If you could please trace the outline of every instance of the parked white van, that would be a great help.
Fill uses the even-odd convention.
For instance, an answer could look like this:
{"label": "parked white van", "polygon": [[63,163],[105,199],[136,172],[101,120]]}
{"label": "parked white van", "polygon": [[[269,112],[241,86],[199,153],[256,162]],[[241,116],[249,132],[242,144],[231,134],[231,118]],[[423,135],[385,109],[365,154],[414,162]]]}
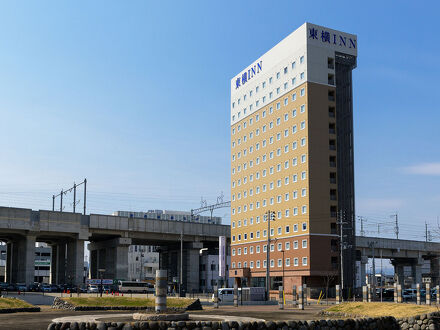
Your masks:
{"label": "parked white van", "polygon": [[[218,289],[218,296],[219,302],[233,302],[234,298],[234,289],[232,288],[222,288]],[[238,295],[240,299],[241,292],[241,288],[238,289]],[[214,301],[214,293],[212,296],[212,301]]]}

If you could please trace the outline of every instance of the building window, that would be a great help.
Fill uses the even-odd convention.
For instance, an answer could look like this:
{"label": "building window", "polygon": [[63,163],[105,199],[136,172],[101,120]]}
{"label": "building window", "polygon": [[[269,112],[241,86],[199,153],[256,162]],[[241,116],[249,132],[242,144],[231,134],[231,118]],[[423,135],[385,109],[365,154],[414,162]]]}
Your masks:
{"label": "building window", "polygon": [[305,88],[301,88],[300,92],[300,96],[304,96],[305,94]]}
{"label": "building window", "polygon": [[298,266],[298,258],[294,258],[294,266]]}
{"label": "building window", "polygon": [[300,58],[300,62],[301,64],[304,63],[304,56],[301,56]]}
{"label": "building window", "polygon": [[307,248],[307,239],[303,240],[302,241],[302,248]]}
{"label": "building window", "polygon": [[285,242],[285,250],[290,250],[290,242]]}
{"label": "building window", "polygon": [[302,214],[306,214],[307,212],[307,206],[303,205],[305,206],[302,206]]}
{"label": "building window", "polygon": [[307,266],[307,257],[303,257],[302,260],[302,264],[303,266]]}
{"label": "building window", "polygon": [[303,113],[305,112],[305,105],[301,105],[300,108],[300,112]]}
{"label": "building window", "polygon": [[294,241],[293,244],[294,249],[298,249],[298,241]]}
{"label": "building window", "polygon": [[302,230],[305,231],[307,230],[307,224],[308,223],[304,222],[302,224]]}
{"label": "building window", "polygon": [[285,266],[288,267],[290,266],[290,258],[286,258],[285,262]]}
{"label": "building window", "polygon": [[305,75],[303,71],[300,75],[300,79],[303,80],[304,80]]}

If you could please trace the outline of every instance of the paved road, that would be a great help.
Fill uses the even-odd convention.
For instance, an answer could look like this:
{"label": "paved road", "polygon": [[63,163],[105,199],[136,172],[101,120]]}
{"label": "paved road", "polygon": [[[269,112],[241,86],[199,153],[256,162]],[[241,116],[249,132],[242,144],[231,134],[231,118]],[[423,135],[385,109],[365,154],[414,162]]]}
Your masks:
{"label": "paved road", "polygon": [[[84,315],[92,313],[90,312],[79,312],[59,310],[52,310],[48,307],[42,307],[42,312],[26,313],[0,314],[0,330],[14,329],[27,330],[31,329],[42,330],[46,330],[48,325],[52,322],[53,319],[64,316],[73,315]],[[103,314],[110,315],[115,314],[118,312],[104,311],[102,312],[98,311],[94,311],[93,314]]]}
{"label": "paved road", "polygon": [[[283,310],[278,310],[277,306],[242,306],[235,308],[231,306],[226,306],[216,309],[210,307],[206,308],[202,311],[193,313],[199,315],[211,315],[216,318],[232,319],[230,317],[249,317],[267,320],[298,320],[317,319],[321,318],[316,314],[325,306],[318,306],[309,306],[303,311],[291,308]],[[71,316],[76,317],[84,316],[84,318],[89,318],[90,315],[97,318],[101,316],[111,318],[116,318],[122,313],[119,311],[75,311],[53,310],[46,306],[41,306],[42,311],[38,313],[24,313],[0,314],[0,329],[18,329],[25,330],[32,329],[43,330],[47,329],[48,324],[54,319]]]}

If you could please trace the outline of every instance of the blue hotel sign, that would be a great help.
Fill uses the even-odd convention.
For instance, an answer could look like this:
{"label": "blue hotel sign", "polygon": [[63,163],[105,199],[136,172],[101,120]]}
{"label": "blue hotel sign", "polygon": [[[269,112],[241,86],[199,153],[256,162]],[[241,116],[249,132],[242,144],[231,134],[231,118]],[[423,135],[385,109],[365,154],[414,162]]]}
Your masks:
{"label": "blue hotel sign", "polygon": [[242,73],[242,75],[236,78],[236,83],[235,81],[236,89],[243,85],[251,79],[257,74],[262,71],[262,61],[255,63],[251,68],[250,68],[246,71]]}
{"label": "blue hotel sign", "polygon": [[309,31],[308,38],[314,40],[319,40],[323,43],[338,45],[342,47],[353,49],[356,49],[356,39],[348,38],[344,36],[335,34],[328,31],[324,30],[319,31],[317,28],[313,27],[308,29],[310,30]]}

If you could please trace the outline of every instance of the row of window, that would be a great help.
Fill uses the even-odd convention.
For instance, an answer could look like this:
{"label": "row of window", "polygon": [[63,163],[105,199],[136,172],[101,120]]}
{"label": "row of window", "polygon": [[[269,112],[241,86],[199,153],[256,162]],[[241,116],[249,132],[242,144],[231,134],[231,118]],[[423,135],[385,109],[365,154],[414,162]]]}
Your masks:
{"label": "row of window", "polygon": [[[239,255],[241,255],[243,250],[243,255],[252,254],[254,254],[254,246],[250,246],[249,248],[247,247],[232,248],[232,256]],[[293,241],[293,249],[298,249],[299,247],[299,242],[300,241],[297,240]],[[290,250],[290,242],[285,242],[284,245],[284,251],[286,251]],[[302,248],[307,248],[307,239],[302,239],[301,244]],[[283,252],[283,244],[281,243],[277,243],[277,251],[281,252],[282,250]],[[260,245],[256,245],[258,246],[255,246],[255,253],[258,253],[257,254],[261,252]],[[270,244],[270,252],[274,252],[275,250],[275,244]],[[262,253],[266,253],[267,251],[267,245],[263,245]]]}
{"label": "row of window", "polygon": [[[243,238],[241,233],[237,235],[237,240],[238,242],[242,240],[247,241],[248,239],[248,233],[243,233]],[[307,223],[303,221],[302,226],[302,231],[307,231]],[[285,234],[289,234],[290,232],[290,226],[286,224],[285,229]],[[270,235],[271,237],[275,235],[275,229],[271,227],[270,231]],[[298,232],[298,224],[294,224],[293,227],[293,232]],[[260,233],[261,233],[259,230],[255,232],[255,238],[258,239],[260,238]],[[262,237],[267,237],[267,229],[262,230]],[[282,235],[282,228],[278,227],[277,233],[278,235]],[[249,239],[253,239],[254,237],[254,232],[250,232],[249,235]],[[232,237],[232,242],[236,242],[236,237],[234,234]]]}
{"label": "row of window", "polygon": [[[241,186],[242,183],[245,184],[248,182],[247,176],[244,177],[232,182],[232,188],[235,188],[237,186]],[[298,181],[298,175],[293,173],[292,178],[292,182],[295,183]],[[301,180],[306,180],[307,176],[305,171],[301,171]],[[288,185],[290,181],[290,176],[286,176],[284,179],[284,185]],[[277,179],[277,187],[282,187],[282,179]],[[262,177],[267,177],[267,170],[265,169],[261,172]],[[256,180],[260,179],[260,173],[258,170],[255,174],[255,178]],[[249,174],[249,182],[253,182],[254,178],[254,174]],[[274,182],[269,182],[269,188],[270,190],[274,189]],[[255,190],[256,194],[260,194],[260,186],[256,186]],[[267,189],[267,185],[263,183],[262,190],[264,193]],[[253,196],[253,190],[252,187],[249,191],[249,196]],[[296,166],[295,162],[293,166]],[[281,171],[281,167],[280,170],[277,172]]]}
{"label": "row of window", "polygon": [[[297,199],[298,197],[298,190],[296,190],[291,193],[287,192],[288,193],[284,193],[284,201],[289,201],[290,197],[293,199]],[[301,192],[301,197],[306,197],[307,195],[307,189],[302,187]],[[283,199],[283,195],[278,195],[276,199],[277,203],[281,203]],[[238,191],[237,196],[237,200],[240,200],[242,197],[242,193]],[[270,204],[273,205],[276,198],[272,197],[270,199]],[[247,192],[245,189],[243,192],[243,198],[247,198]],[[232,196],[232,201],[236,201],[234,193]],[[251,206],[249,206],[251,211],[252,210]],[[252,189],[249,190],[252,191]],[[262,185],[265,186],[267,185]]]}
{"label": "row of window", "polygon": [[[274,97],[274,90],[276,93],[276,95],[280,95],[282,86],[286,91],[290,87],[294,87],[297,83],[297,75],[289,77],[292,86],[289,86],[289,80],[285,81],[281,87],[281,85],[275,89],[273,89],[267,94],[262,97],[257,99],[255,103],[252,101],[249,105],[249,111],[252,112],[253,110],[253,106],[255,105],[256,108],[265,103],[267,98],[270,100]],[[243,102],[245,102],[249,94],[249,101],[253,97],[254,91],[253,89],[243,95]],[[242,99],[238,98],[237,100],[232,102],[232,109],[235,109],[235,107],[240,105]],[[299,74],[299,78],[301,82],[305,80],[305,73],[304,71]],[[237,117],[233,114],[233,121],[240,119],[241,111],[237,112]],[[255,94],[258,94],[260,89],[260,85],[255,87]],[[266,87],[266,81],[263,81],[261,86],[264,90]],[[269,77],[268,82],[271,85],[273,81],[273,77]],[[242,108],[243,114],[245,116],[248,108]],[[287,74],[288,72],[288,67],[285,67],[283,71]],[[277,80],[280,79],[280,71],[276,75]],[[301,95],[303,96],[305,92],[303,87],[301,90]],[[260,105],[260,101],[262,102]]]}
{"label": "row of window", "polygon": [[[283,68],[283,71],[284,75],[288,74],[288,66],[287,66]],[[292,70],[296,68],[296,61],[293,61],[291,65],[291,68]],[[304,56],[301,56],[300,59],[300,64],[303,64],[304,62]],[[277,80],[280,79],[280,72],[277,72],[276,74],[276,78]],[[273,80],[273,77],[269,77],[268,81],[270,85],[271,84]],[[266,81],[262,82],[262,88],[264,89],[266,86]],[[255,94],[259,92],[259,86],[256,86],[255,90]],[[249,97],[252,97],[253,93],[253,89],[249,91]],[[243,96],[243,100],[245,101],[247,96],[247,94],[244,94]],[[238,104],[240,104],[241,99],[239,98],[237,101]],[[235,102],[233,102],[232,106],[234,109],[235,105]]]}
{"label": "row of window", "polygon": [[[290,160],[285,160],[283,164],[279,162],[276,166],[276,171],[279,172],[283,169],[288,169],[290,164]],[[243,168],[243,171],[247,169],[248,164],[247,162],[237,166],[237,175]],[[307,159],[307,155],[303,153],[300,157],[301,164],[306,163]],[[293,157],[291,161],[292,163],[292,167],[298,166],[298,157]],[[275,167],[270,165],[269,170],[269,174],[274,174]],[[261,172],[262,177],[266,177],[268,173],[267,174],[267,169],[263,169]],[[274,154],[272,150],[269,154],[269,160],[274,159]],[[260,157],[256,157],[256,165],[260,165]],[[232,175],[236,175],[236,169],[234,166],[232,169]],[[279,148],[277,152],[277,157],[281,155],[281,149]],[[259,179],[260,175],[258,170],[255,174],[256,174],[256,179]],[[251,183],[253,179],[253,173],[248,177]],[[266,155],[263,155],[262,159],[264,163],[267,159]],[[249,167],[252,168],[253,166],[253,159],[249,163]],[[242,182],[245,183],[247,182]]]}
{"label": "row of window", "polygon": [[[287,154],[290,150],[294,151],[298,149],[298,141],[296,140],[291,143],[291,149],[289,144],[285,144],[283,148],[280,147],[275,150],[269,151],[269,159],[273,159],[275,155],[280,157],[283,152]],[[232,155],[232,159],[233,163],[237,158],[237,160],[241,158],[243,154],[245,158],[248,154],[248,149],[246,148],[238,152],[237,155],[235,154]],[[307,139],[308,138],[304,137],[300,139],[300,147],[305,147]],[[267,160],[267,155],[265,154],[261,156],[261,161],[263,162]],[[255,157],[255,164],[258,165],[260,164],[260,157]],[[256,151],[260,150],[260,143],[255,143],[255,149]],[[249,154],[253,153],[254,149],[253,145],[249,147]],[[249,160],[249,167],[253,167],[254,163],[254,160]],[[267,140],[262,140],[262,146],[265,147],[267,146]],[[273,135],[269,140],[269,144],[273,144]],[[245,170],[247,167],[247,163],[243,163],[243,169]],[[240,169],[241,171],[241,164]],[[282,133],[277,133],[280,134]],[[284,133],[287,134],[289,133]],[[277,139],[278,141],[278,136]]]}
{"label": "row of window", "polygon": [[[262,207],[266,207],[267,205],[267,201],[268,200],[264,199],[262,205],[258,200],[256,203],[256,209],[258,209],[262,206]],[[289,208],[286,208],[284,212],[284,217],[289,218],[291,213]],[[293,207],[292,210],[292,215],[294,216],[298,216],[298,207]],[[301,214],[307,214],[307,207],[308,206],[304,205],[301,208]],[[283,218],[282,211],[277,211],[277,219],[281,219]],[[237,206],[237,213],[240,214],[241,212],[241,206]],[[243,212],[247,212],[247,206],[246,203],[243,207]],[[232,209],[232,214],[235,215],[235,208]],[[250,206],[249,211],[253,210],[253,206],[252,208]],[[270,205],[274,205],[273,204],[272,200]],[[249,204],[253,205],[253,203]]]}
{"label": "row of window", "polygon": [[[249,265],[251,269],[253,269],[255,264],[256,268],[260,268],[261,264],[260,260],[257,260],[254,265],[254,261],[250,261]],[[308,261],[308,257],[302,257],[302,266],[307,266]],[[294,259],[293,257],[293,266],[299,266],[299,258],[295,257]],[[286,268],[291,266],[290,259],[291,258],[285,258],[285,264]],[[270,266],[271,268],[275,267],[275,263],[274,259],[270,259]],[[282,267],[282,259],[278,259],[277,262],[277,267]],[[262,264],[264,269],[265,267],[266,269],[266,260],[263,260]],[[238,268],[242,268],[242,262],[237,262]],[[243,267],[246,268],[248,264],[246,260],[243,264]],[[236,263],[232,261],[232,268],[235,268]]]}
{"label": "row of window", "polygon": [[[263,96],[261,99],[261,104],[260,103],[260,99],[256,100],[255,105],[256,109],[253,109],[253,103],[249,105],[249,112],[251,112],[257,109],[261,105],[264,105],[266,102],[266,97],[268,96]],[[235,121],[240,119],[243,111],[243,116],[247,115],[247,108],[243,108],[242,111],[237,111],[237,114],[232,116],[232,121],[235,122]],[[269,91],[268,97],[269,101],[273,99],[274,95],[272,90],[270,93]],[[300,93],[301,97],[305,96],[305,88],[301,88]],[[276,88],[276,95],[279,95],[281,92],[281,87],[277,87],[279,88]],[[284,82],[284,90],[287,90],[289,88],[288,83],[287,81],[285,84]],[[296,83],[296,78],[292,78],[292,85],[293,87]],[[284,105],[288,105],[288,98],[284,98]],[[304,78],[304,73],[300,73],[300,79],[303,80]],[[277,110],[280,109],[280,102],[278,102],[277,105]],[[296,93],[294,93],[295,97],[291,100],[295,101],[296,99]]]}
{"label": "row of window", "polygon": [[[285,113],[283,116],[284,123],[289,120],[289,112],[290,112],[291,118],[295,118],[297,115],[297,109],[295,108],[291,110],[291,111]],[[242,126],[244,130],[248,127],[247,121],[245,121],[241,124],[237,125],[237,131],[240,132]],[[300,106],[300,113],[305,113],[306,109],[305,103]],[[278,117],[275,122],[277,126],[281,124],[281,117]],[[266,110],[263,110],[261,114],[262,118],[266,118],[267,114]],[[255,122],[259,122],[260,116],[258,113],[255,117]],[[266,132],[266,124],[261,127],[262,133]],[[253,118],[249,118],[249,126],[253,126]],[[269,129],[273,128],[274,123],[272,120],[269,124]],[[260,132],[259,127],[255,131],[255,135],[258,136]],[[273,114],[273,107],[269,107],[269,114]],[[249,135],[249,139],[252,139],[254,133],[250,131]],[[280,101],[276,105],[276,109],[279,110],[280,108]],[[236,128],[234,127],[232,130],[232,135],[235,135]],[[247,138],[245,134],[243,137],[243,142],[246,142]],[[242,143],[240,139],[236,142],[239,144]],[[283,103],[287,104],[287,97]]]}

